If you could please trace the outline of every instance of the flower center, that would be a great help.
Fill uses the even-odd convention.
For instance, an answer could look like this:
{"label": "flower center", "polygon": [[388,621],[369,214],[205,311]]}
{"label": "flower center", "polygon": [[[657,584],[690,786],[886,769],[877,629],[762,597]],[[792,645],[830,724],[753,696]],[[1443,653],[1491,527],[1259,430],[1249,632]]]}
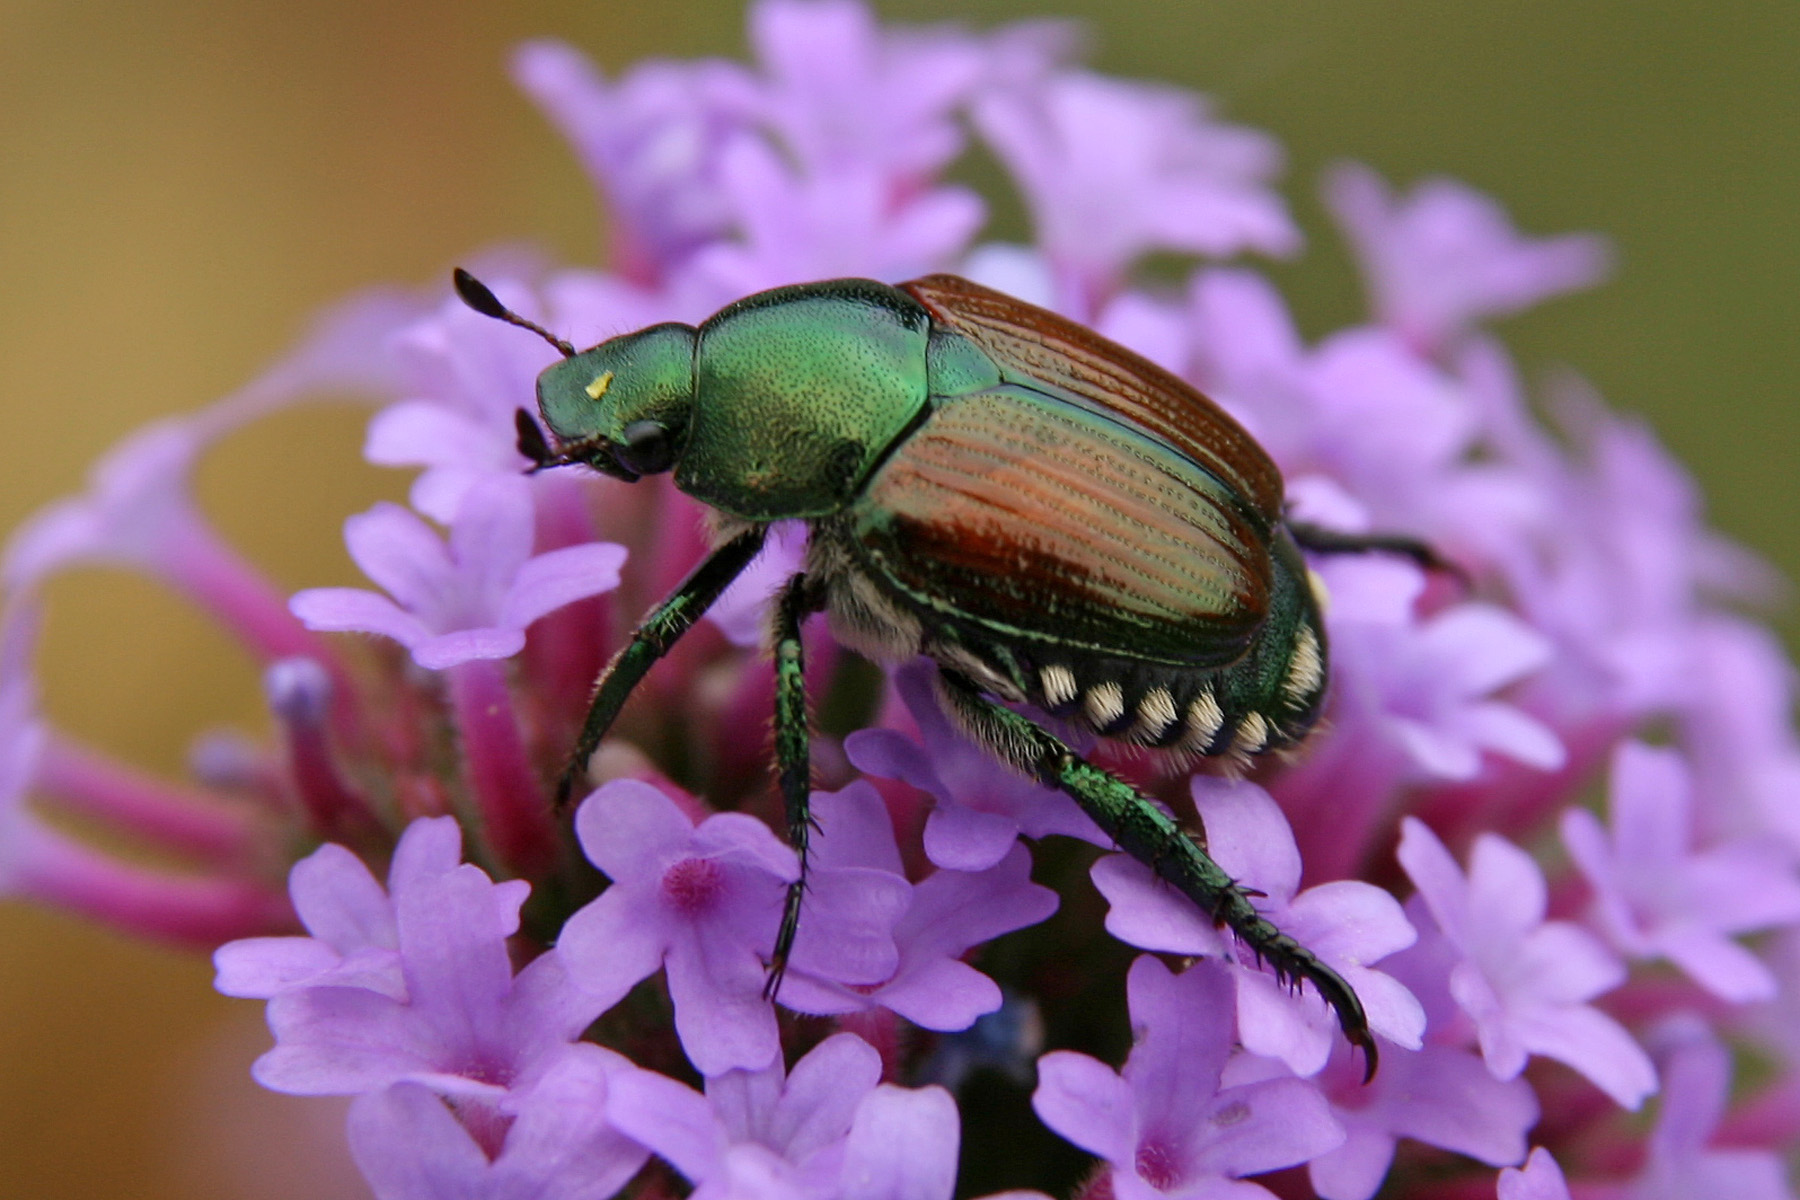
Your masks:
{"label": "flower center", "polygon": [[1184,1173],[1178,1157],[1173,1148],[1159,1140],[1144,1140],[1138,1147],[1135,1158],[1136,1172],[1143,1181],[1160,1191],[1167,1191],[1182,1182]]}
{"label": "flower center", "polygon": [[670,905],[684,914],[692,915],[702,912],[711,907],[723,885],[722,871],[713,860],[705,858],[688,858],[676,862],[664,872],[661,883],[664,896]]}

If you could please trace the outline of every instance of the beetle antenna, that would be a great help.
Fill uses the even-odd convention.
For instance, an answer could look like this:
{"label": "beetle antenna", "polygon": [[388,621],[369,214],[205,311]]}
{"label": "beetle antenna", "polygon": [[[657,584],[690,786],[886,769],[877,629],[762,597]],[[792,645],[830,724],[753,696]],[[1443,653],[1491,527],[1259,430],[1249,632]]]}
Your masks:
{"label": "beetle antenna", "polygon": [[543,327],[513,312],[504,306],[489,288],[464,269],[458,267],[453,270],[453,285],[459,297],[473,310],[483,315],[533,332],[553,346],[566,358],[575,357],[577,352],[569,342],[553,334]]}

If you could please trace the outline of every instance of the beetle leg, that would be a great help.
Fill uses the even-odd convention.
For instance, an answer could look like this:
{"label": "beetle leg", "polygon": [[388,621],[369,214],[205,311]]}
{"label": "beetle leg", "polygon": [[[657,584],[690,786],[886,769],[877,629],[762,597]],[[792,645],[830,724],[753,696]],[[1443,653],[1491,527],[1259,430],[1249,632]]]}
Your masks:
{"label": "beetle leg", "polygon": [[1408,558],[1425,570],[1442,572],[1453,577],[1467,590],[1473,586],[1471,578],[1462,566],[1440,554],[1434,547],[1422,540],[1399,534],[1351,533],[1302,522],[1287,521],[1286,527],[1296,543],[1306,550],[1320,554],[1361,553],[1386,553]]}
{"label": "beetle leg", "polygon": [[807,885],[808,849],[813,822],[810,810],[811,775],[810,758],[810,729],[804,673],[804,649],[800,628],[806,617],[824,608],[825,592],[804,574],[795,574],[782,589],[775,602],[774,651],[776,678],[775,711],[775,742],[789,841],[799,856],[800,874],[789,887],[764,989],[764,999],[773,999],[778,991],[797,932],[801,907]]}
{"label": "beetle leg", "polygon": [[1087,762],[1063,742],[1028,719],[986,697],[966,676],[940,669],[940,693],[962,727],[1004,761],[1068,794],[1123,849],[1179,890],[1217,922],[1229,927],[1260,961],[1266,960],[1284,982],[1310,981],[1335,1012],[1345,1037],[1364,1053],[1367,1081],[1374,1076],[1378,1054],[1360,1000],[1342,977],[1255,909],[1249,892],[1220,867],[1158,807],[1125,781]]}
{"label": "beetle leg", "polygon": [[693,625],[762,548],[767,527],[758,525],[747,529],[716,549],[661,603],[640,622],[631,637],[597,678],[579,739],[558,782],[555,803],[559,812],[566,808],[576,780],[585,774],[587,763],[623,707],[625,701],[652,666]]}

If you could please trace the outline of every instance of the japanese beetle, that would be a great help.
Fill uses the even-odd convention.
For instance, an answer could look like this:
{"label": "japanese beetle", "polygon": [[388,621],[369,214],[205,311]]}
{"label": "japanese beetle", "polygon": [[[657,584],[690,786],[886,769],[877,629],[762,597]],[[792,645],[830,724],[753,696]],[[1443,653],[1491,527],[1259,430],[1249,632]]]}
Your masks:
{"label": "japanese beetle", "polygon": [[809,754],[800,623],[824,610],[839,640],[875,660],[935,659],[943,705],[963,729],[1006,763],[1069,794],[1115,841],[1242,939],[1285,980],[1314,984],[1374,1073],[1377,1054],[1359,999],[1341,977],[1256,911],[1250,897],[1154,803],[1006,704],[1028,704],[1113,739],[1190,754],[1245,758],[1296,744],[1316,722],[1327,685],[1327,657],[1319,602],[1299,550],[1389,549],[1434,562],[1428,549],[1402,539],[1344,537],[1286,522],[1280,473],[1256,442],[1214,403],[1170,372],[1062,317],[954,276],[936,275],[895,286],[854,278],[784,287],[745,297],[697,325],[659,324],[581,352],[505,309],[482,284],[458,270],[456,288],[473,309],[539,332],[567,356],[541,373],[537,398],[550,438],[521,410],[519,448],[541,468],[577,463],[626,481],[673,469],[676,486],[718,512],[717,548],[641,625],[603,673],[559,793],[564,799],[636,684],[760,551],[770,522],[804,518],[811,528],[806,568],[782,588],[775,607],[776,747],[790,839],[802,857],[802,881],[792,887],[770,967],[770,993],[777,989],[798,922],[809,830]]}

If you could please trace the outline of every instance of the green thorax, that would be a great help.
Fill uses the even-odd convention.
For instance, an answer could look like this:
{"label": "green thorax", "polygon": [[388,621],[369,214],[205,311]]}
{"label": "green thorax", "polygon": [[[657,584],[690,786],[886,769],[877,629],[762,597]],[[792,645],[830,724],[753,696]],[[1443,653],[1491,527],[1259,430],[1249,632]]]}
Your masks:
{"label": "green thorax", "polygon": [[922,306],[901,291],[873,281],[850,279],[782,288],[758,294],[723,310],[699,326],[692,418],[676,468],[676,484],[684,492],[731,515],[754,521],[823,516],[841,509],[853,499],[875,465],[904,437],[927,405],[930,320]]}

